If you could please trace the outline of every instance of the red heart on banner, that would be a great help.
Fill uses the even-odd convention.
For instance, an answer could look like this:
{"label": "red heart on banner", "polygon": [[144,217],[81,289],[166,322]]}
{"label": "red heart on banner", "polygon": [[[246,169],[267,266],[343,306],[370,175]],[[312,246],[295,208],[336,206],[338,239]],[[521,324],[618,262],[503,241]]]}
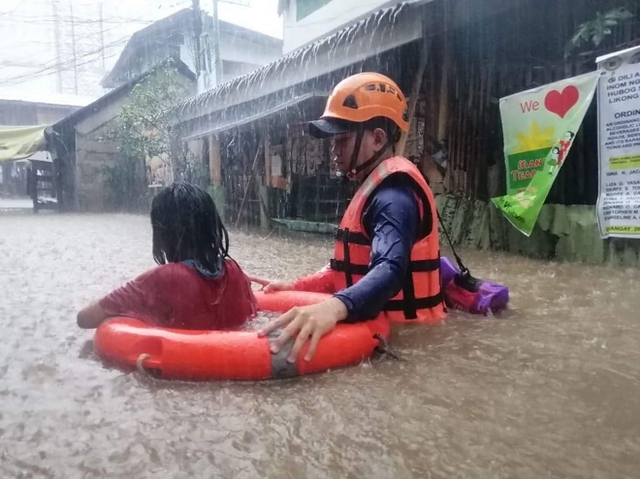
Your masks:
{"label": "red heart on banner", "polygon": [[558,115],[559,117],[563,118],[568,112],[579,100],[579,91],[574,85],[568,85],[561,93],[557,90],[553,90],[548,93],[545,98],[545,106],[547,110]]}

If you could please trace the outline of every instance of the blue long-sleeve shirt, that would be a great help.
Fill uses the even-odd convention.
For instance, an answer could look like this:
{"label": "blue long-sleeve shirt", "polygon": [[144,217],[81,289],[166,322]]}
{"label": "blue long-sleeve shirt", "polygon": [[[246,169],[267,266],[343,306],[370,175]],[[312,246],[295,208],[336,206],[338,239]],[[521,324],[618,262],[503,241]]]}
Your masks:
{"label": "blue long-sleeve shirt", "polygon": [[[346,322],[354,322],[374,318],[380,313],[384,304],[396,295],[402,288],[408,269],[412,247],[418,237],[420,226],[420,211],[412,180],[405,177],[391,177],[381,184],[372,195],[364,209],[363,218],[363,225],[368,236],[372,239],[370,271],[354,285],[335,294],[346,306],[349,312]],[[425,204],[424,215],[430,215],[431,211]],[[431,224],[430,218],[425,218],[427,224]]]}

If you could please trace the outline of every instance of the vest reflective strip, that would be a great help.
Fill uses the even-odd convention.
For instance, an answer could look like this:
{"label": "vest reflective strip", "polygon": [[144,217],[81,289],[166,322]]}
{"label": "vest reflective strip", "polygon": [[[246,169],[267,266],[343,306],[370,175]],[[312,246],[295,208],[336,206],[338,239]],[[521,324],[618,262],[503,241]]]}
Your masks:
{"label": "vest reflective strip", "polygon": [[[376,168],[374,170],[364,182],[360,188],[361,196],[366,199],[372,194],[375,189],[380,183],[384,179],[389,176],[390,172],[385,163],[383,162]],[[375,175],[379,175],[380,181],[376,181]]]}

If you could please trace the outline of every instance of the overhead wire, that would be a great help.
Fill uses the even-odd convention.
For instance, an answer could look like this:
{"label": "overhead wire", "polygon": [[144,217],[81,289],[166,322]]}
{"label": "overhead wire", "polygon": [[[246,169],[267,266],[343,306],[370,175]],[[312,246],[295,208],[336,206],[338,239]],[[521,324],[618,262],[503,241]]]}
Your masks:
{"label": "overhead wire", "polygon": [[[49,62],[36,72],[31,72],[12,77],[7,78],[0,80],[0,84],[4,84],[23,79],[33,77],[44,76],[55,73],[58,68],[67,69],[72,69],[78,66],[87,64],[87,62],[73,65],[73,58],[62,60],[61,55],[52,62]],[[112,47],[124,44],[128,41],[130,37],[126,36],[105,46],[104,48],[101,47],[95,50],[81,54],[76,56],[76,60],[89,57],[95,55],[99,55],[102,51]],[[64,68],[67,64],[69,68]],[[93,61],[92,59],[89,63]]]}
{"label": "overhead wire", "polygon": [[25,4],[27,0],[22,0],[22,2],[15,7],[13,9],[6,12],[0,12],[0,18],[10,14],[19,9]]}
{"label": "overhead wire", "polygon": [[[134,32],[123,37],[99,47],[77,53],[73,59],[71,53],[62,54],[40,66],[21,65],[17,62],[16,68],[30,68],[27,72],[0,79],[0,85],[5,85],[11,83],[23,83],[32,79],[52,75],[59,72],[67,72],[71,70],[77,70],[81,67],[102,61],[103,52],[119,47],[126,43]],[[121,27],[125,24],[149,25],[154,21],[141,18],[133,18],[111,17],[103,20],[67,15],[61,12],[59,16],[35,16],[15,13],[26,1],[22,3],[0,17],[0,23],[12,22],[10,24],[26,23],[30,25],[49,26],[61,26],[66,27],[70,25],[80,28],[102,24],[110,25],[108,27],[91,34],[96,36],[111,32]],[[76,43],[82,49],[82,45],[87,46],[86,37],[81,34]],[[30,44],[49,45],[52,42],[30,40]],[[105,59],[115,57],[119,51],[104,55]],[[147,2],[148,6],[156,2],[152,1]],[[6,65],[11,62],[5,61]]]}

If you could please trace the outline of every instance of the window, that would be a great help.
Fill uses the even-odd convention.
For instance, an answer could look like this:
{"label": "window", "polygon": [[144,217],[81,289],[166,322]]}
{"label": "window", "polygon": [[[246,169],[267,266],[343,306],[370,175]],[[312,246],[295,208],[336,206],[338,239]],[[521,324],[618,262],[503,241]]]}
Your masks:
{"label": "window", "polygon": [[317,10],[321,7],[329,3],[332,0],[297,0],[297,22],[308,16],[312,13]]}

